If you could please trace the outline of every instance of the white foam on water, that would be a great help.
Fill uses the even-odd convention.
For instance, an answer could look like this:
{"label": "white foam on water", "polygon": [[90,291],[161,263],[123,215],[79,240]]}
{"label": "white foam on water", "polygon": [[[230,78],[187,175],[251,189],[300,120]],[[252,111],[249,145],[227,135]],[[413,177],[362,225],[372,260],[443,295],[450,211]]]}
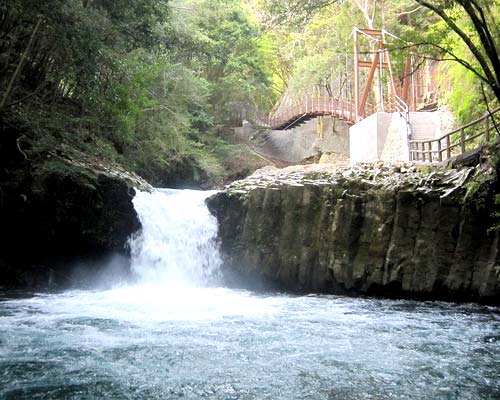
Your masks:
{"label": "white foam on water", "polygon": [[17,305],[24,304],[28,312],[27,320],[37,319],[37,325],[43,321],[48,323],[67,318],[100,318],[131,322],[148,326],[159,322],[172,321],[199,321],[214,320],[234,316],[267,315],[276,311],[274,302],[254,295],[245,291],[236,291],[221,287],[220,271],[221,261],[217,239],[217,221],[210,213],[205,203],[205,199],[216,192],[210,191],[156,189],[151,193],[138,191],[133,203],[143,228],[130,241],[132,271],[137,279],[126,284],[118,283],[110,290],[75,290],[53,295],[42,295],[12,303]]}

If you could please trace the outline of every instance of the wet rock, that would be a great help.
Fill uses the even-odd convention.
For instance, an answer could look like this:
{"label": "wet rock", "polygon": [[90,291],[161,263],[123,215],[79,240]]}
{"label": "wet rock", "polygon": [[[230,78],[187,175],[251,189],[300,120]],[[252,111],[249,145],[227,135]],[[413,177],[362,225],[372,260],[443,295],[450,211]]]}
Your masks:
{"label": "wet rock", "polygon": [[492,216],[497,186],[496,169],[483,165],[462,167],[457,169],[437,168],[422,168],[408,164],[392,165],[377,163],[330,171],[325,167],[304,166],[281,170],[270,168],[258,171],[247,179],[233,183],[208,200],[208,206],[220,221],[219,235],[227,261],[226,269],[243,277],[260,278],[282,289],[304,292],[350,293],[399,297],[500,303],[500,256],[497,224]]}
{"label": "wet rock", "polygon": [[127,253],[126,245],[128,237],[141,227],[132,203],[136,187],[147,191],[150,187],[146,182],[118,167],[101,164],[90,159],[62,157],[54,153],[44,161],[33,165],[27,174],[25,168],[16,180],[11,178],[1,186],[0,217],[1,222],[0,239],[2,250],[0,257],[0,286],[8,286],[41,287],[64,283],[68,268],[77,260],[96,259],[111,253]]}

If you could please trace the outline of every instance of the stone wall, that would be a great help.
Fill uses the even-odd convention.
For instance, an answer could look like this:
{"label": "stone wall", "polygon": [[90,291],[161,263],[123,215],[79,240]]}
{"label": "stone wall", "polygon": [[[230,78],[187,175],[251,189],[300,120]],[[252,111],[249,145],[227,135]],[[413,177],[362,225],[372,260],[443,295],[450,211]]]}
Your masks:
{"label": "stone wall", "polygon": [[496,169],[487,166],[420,172],[413,167],[376,165],[334,172],[282,172],[272,175],[261,173],[233,184],[224,191],[209,199],[208,206],[219,220],[222,248],[227,258],[226,271],[243,279],[259,279],[278,288],[302,292],[347,293],[460,301],[475,301],[500,304],[500,258],[498,229],[492,229],[496,222],[492,217],[493,197],[498,189]]}

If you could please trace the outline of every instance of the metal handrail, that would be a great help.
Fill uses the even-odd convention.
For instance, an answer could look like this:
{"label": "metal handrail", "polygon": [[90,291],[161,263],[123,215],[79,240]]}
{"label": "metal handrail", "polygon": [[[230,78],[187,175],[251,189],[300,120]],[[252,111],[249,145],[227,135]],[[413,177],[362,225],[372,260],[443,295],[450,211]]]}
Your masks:
{"label": "metal handrail", "polygon": [[338,118],[352,123],[355,122],[353,112],[354,107],[353,102],[346,101],[337,97],[324,96],[318,95],[316,96],[306,95],[300,103],[295,103],[280,112],[269,115],[266,121],[261,120],[256,122],[261,126],[273,129],[288,129],[305,118],[311,117],[331,115]]}
{"label": "metal handrail", "polygon": [[411,122],[410,118],[409,105],[401,98],[397,95],[395,95],[395,105],[396,109],[403,118],[404,118],[406,126],[408,145],[409,145],[412,133],[411,128]]}
{"label": "metal handrail", "polygon": [[[414,140],[409,140],[410,152],[410,161],[432,162],[437,161],[441,162],[446,159],[450,159],[453,156],[465,153],[467,149],[467,144],[479,138],[484,136],[486,144],[490,142],[491,137],[490,133],[492,129],[496,128],[497,124],[493,117],[500,113],[500,106],[484,116],[458,128],[436,139]],[[483,130],[471,136],[466,135],[465,130],[483,123]],[[453,143],[453,135],[459,135],[458,142]],[[451,152],[458,147],[460,148],[459,152]],[[442,156],[446,153],[446,158]],[[443,140],[445,143],[443,147]]]}

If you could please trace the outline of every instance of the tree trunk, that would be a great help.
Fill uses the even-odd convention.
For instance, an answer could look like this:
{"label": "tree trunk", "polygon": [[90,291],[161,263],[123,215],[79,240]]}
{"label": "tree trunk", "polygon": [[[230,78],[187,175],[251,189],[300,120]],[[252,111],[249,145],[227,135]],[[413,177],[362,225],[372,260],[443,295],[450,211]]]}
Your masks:
{"label": "tree trunk", "polygon": [[42,20],[43,19],[39,18],[32,32],[30,39],[26,48],[22,55],[20,60],[14,73],[9,83],[2,99],[0,103],[0,115],[1,115],[8,99],[14,87],[15,82],[20,74],[27,56],[34,41],[37,32],[41,24]]}

